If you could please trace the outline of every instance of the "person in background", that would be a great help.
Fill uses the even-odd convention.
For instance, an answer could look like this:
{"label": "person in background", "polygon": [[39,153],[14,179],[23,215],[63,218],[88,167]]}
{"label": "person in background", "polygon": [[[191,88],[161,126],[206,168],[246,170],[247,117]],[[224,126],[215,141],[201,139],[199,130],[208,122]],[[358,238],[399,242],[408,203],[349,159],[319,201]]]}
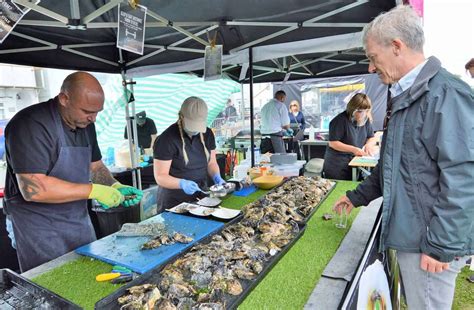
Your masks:
{"label": "person in background", "polygon": [[224,112],[224,116],[227,122],[235,122],[238,116],[237,111],[231,99],[228,99],[226,108],[225,108]]}
{"label": "person in background", "polygon": [[206,126],[208,113],[208,107],[202,99],[197,97],[189,97],[182,104],[177,122],[168,127],[159,137],[153,147],[154,159],[154,177],[159,186],[158,195],[158,210],[162,211],[175,206],[183,202],[195,201],[198,193],[208,188],[208,175],[212,178],[215,184],[221,185],[225,183],[220,174],[219,167],[216,160],[216,145],[214,135],[211,129]]}
{"label": "person in background", "polygon": [[9,230],[13,230],[12,240],[16,247],[21,271],[23,272],[71,251],[96,239],[95,233],[88,214],[87,199],[96,199],[104,208],[115,207],[122,203],[126,206],[138,203],[142,196],[142,192],[134,188],[120,184],[115,180],[102,162],[94,124],[98,113],[103,109],[104,93],[101,86],[95,77],[85,72],[76,72],[67,76],[63,83],[59,94],[54,99],[27,107],[16,114],[8,124],[5,130],[7,167],[4,204]]}
{"label": "person in background", "polygon": [[296,100],[292,100],[289,106],[290,108],[289,114],[290,122],[290,127],[294,130],[294,134],[295,134],[300,130],[304,130],[306,125],[305,123],[305,119],[303,114],[300,110],[300,106],[298,101]]}
{"label": "person in background", "polygon": [[329,124],[329,143],[325,153],[323,168],[323,176],[326,178],[341,180],[352,180],[351,166],[348,165],[354,156],[362,156],[373,155],[376,151],[376,141],[371,123],[371,100],[366,94],[358,93],[353,96],[347,105],[346,110],[337,115]]}
{"label": "person in background", "polygon": [[[469,73],[472,79],[473,77],[474,79],[474,58],[472,58],[466,63],[465,68]],[[474,271],[474,256],[471,256],[469,260],[470,270],[473,271]],[[471,281],[469,282],[474,283],[474,273],[473,273],[468,277],[468,281]]]}
{"label": "person in background", "polygon": [[292,135],[293,131],[290,127],[290,119],[288,114],[288,110],[284,103],[286,99],[286,93],[280,89],[274,94],[274,98],[264,105],[261,110],[261,133],[262,137],[260,149],[262,154],[269,152],[272,153],[286,153],[285,145],[283,139],[284,134]]}
{"label": "person in background", "polygon": [[338,213],[351,211],[353,207],[368,205],[375,198],[383,196],[382,215],[380,230],[379,251],[395,249],[408,309],[451,309],[458,272],[465,264],[467,256],[474,254],[474,117],[474,93],[468,85],[442,67],[440,61],[434,57],[425,58],[423,50],[424,38],[422,23],[419,17],[411,7],[401,5],[377,17],[363,29],[363,42],[369,63],[369,73],[376,73],[384,84],[390,85],[391,98],[387,106],[380,160],[370,176],[353,191],[349,191],[335,203],[334,210]]}
{"label": "person in background", "polygon": [[473,77],[474,79],[474,58],[471,59],[471,60],[466,63],[465,68],[469,73],[472,79]]}
{"label": "person in background", "polygon": [[[151,154],[151,149],[157,136],[157,130],[154,121],[146,116],[146,111],[142,111],[136,114],[137,131],[138,141],[138,145],[140,149],[145,151],[145,153],[150,153]],[[128,139],[127,128],[125,126],[124,137],[126,139]],[[131,135],[133,141],[133,128],[131,125],[131,130],[132,134]],[[150,149],[149,152],[145,150]]]}
{"label": "person in background", "polygon": [[293,131],[293,141],[290,142],[288,146],[288,151],[298,154],[298,159],[302,158],[301,157],[299,146],[299,141],[304,140],[304,132],[306,124],[305,119],[303,114],[300,110],[300,106],[298,100],[294,100],[290,102],[289,109],[290,127]]}

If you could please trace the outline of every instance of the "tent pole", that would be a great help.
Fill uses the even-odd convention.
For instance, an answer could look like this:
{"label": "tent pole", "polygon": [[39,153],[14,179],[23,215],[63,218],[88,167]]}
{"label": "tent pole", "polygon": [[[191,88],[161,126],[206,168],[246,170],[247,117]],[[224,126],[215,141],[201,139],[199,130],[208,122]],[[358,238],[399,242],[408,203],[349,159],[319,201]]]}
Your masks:
{"label": "tent pole", "polygon": [[[133,123],[133,141],[135,141],[135,146],[134,150],[135,156],[134,155],[135,161],[131,164],[133,164],[133,168],[137,168],[133,171],[136,171],[137,188],[141,190],[142,189],[141,178],[141,171],[138,164],[139,163],[139,159],[141,155],[141,151],[139,147],[138,141],[137,124],[136,119],[135,98],[132,103],[132,107]],[[134,93],[134,84],[137,82],[134,82],[132,78],[130,81],[130,86],[132,94]]]}
{"label": "tent pole", "polygon": [[[129,104],[134,101],[130,100],[127,93],[128,89],[128,84],[126,79],[126,75],[123,71],[121,72],[122,78],[122,84],[124,88],[124,94],[126,99],[125,112],[126,120],[126,124],[129,148],[131,161],[132,171],[132,185],[137,188],[137,177],[135,168],[136,166],[136,156],[135,149],[133,146],[131,134],[133,124],[135,129],[133,133],[136,133],[136,123],[135,119],[130,117]],[[132,119],[132,124],[130,124],[130,119]],[[139,179],[139,185],[141,182]]]}
{"label": "tent pole", "polygon": [[253,56],[252,47],[250,47],[249,50],[249,77],[250,81],[249,85],[250,91],[250,117],[251,143],[250,147],[251,151],[251,167],[255,167],[255,163],[254,144],[255,146],[254,137],[254,108],[253,87]]}

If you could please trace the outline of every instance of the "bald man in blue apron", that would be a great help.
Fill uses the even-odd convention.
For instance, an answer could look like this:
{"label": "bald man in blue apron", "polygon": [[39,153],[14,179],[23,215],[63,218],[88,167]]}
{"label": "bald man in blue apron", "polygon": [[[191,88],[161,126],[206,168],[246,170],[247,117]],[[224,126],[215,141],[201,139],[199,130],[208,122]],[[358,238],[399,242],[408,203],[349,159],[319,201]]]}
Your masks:
{"label": "bald man in blue apron", "polygon": [[[97,114],[103,109],[104,93],[98,81],[90,74],[83,72],[77,72],[68,76],[64,81],[58,96],[51,100],[30,106],[17,113],[8,124],[5,130],[7,168],[4,205],[8,219],[12,221],[20,268],[23,272],[60,256],[96,239],[87,208],[87,199],[96,199],[104,208],[115,207],[121,204],[128,206],[138,203],[142,195],[141,191],[121,184],[114,180],[102,162],[94,125]],[[134,197],[126,200],[125,197]]]}

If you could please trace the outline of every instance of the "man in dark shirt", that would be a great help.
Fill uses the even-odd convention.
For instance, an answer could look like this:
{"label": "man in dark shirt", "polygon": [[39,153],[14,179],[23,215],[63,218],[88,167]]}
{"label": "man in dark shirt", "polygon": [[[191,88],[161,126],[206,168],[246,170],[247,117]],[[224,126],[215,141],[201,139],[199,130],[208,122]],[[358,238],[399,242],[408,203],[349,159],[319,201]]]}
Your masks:
{"label": "man in dark shirt", "polygon": [[[138,203],[142,195],[141,191],[122,185],[114,180],[102,162],[94,124],[97,114],[103,109],[104,95],[102,88],[96,78],[86,72],[77,72],[68,76],[64,81],[58,96],[48,101],[25,108],[14,116],[5,129],[7,167],[4,205],[8,220],[12,221],[20,268],[23,272],[55,258],[96,239],[87,211],[87,199],[95,199],[105,208]],[[124,201],[124,196],[130,197],[135,196]],[[93,184],[89,183],[92,177]]]}
{"label": "man in dark shirt", "polygon": [[[136,114],[138,145],[141,149],[147,149],[152,147],[157,134],[157,130],[154,121],[150,118],[146,117],[146,111],[142,111]],[[126,139],[128,139],[127,129],[125,126],[124,137]],[[132,134],[132,141],[133,139],[133,129],[131,126]]]}
{"label": "man in dark shirt", "polygon": [[235,122],[237,118],[237,111],[231,99],[228,99],[227,104],[227,105],[224,111],[224,115],[227,121],[231,122]]}

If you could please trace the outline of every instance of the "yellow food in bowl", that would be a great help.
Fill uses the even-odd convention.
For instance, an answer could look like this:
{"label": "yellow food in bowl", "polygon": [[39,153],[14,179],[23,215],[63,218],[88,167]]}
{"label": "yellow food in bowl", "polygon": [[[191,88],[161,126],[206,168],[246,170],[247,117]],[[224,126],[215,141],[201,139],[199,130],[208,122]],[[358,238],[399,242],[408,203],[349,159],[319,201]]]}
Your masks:
{"label": "yellow food in bowl", "polygon": [[262,171],[258,167],[256,168],[251,168],[249,171],[249,175],[252,180],[254,179],[262,176]]}
{"label": "yellow food in bowl", "polygon": [[254,179],[253,182],[255,185],[261,189],[270,189],[282,183],[283,179],[283,176],[266,175]]}

